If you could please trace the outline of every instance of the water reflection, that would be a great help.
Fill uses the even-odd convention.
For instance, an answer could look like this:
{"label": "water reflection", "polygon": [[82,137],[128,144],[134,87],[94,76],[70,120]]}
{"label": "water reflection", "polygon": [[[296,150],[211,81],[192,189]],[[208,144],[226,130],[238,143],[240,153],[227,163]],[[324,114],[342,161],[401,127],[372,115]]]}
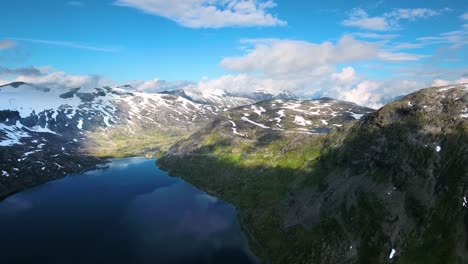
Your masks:
{"label": "water reflection", "polygon": [[0,203],[0,235],[10,238],[0,240],[0,252],[2,256],[2,263],[173,263],[251,263],[253,258],[247,249],[245,238],[236,219],[236,212],[233,207],[214,197],[210,196],[178,178],[173,178],[155,167],[155,161],[140,158],[114,160],[109,164],[96,170],[54,181],[12,196]]}

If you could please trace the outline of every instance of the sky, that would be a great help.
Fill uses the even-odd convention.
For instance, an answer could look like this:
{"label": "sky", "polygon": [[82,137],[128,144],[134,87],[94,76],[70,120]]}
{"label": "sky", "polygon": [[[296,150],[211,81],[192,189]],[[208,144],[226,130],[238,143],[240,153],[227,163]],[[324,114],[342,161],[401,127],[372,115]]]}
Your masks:
{"label": "sky", "polygon": [[16,81],[24,81],[54,87],[70,87],[132,84],[137,89],[151,92],[188,87],[244,93],[256,90],[264,90],[275,93],[285,89],[302,97],[311,98],[326,96],[351,101],[371,107],[378,107],[396,97],[425,87],[468,82],[468,1],[400,0],[359,1],[225,0],[84,0],[77,1],[57,0],[2,0],[2,25],[0,29],[0,84]]}

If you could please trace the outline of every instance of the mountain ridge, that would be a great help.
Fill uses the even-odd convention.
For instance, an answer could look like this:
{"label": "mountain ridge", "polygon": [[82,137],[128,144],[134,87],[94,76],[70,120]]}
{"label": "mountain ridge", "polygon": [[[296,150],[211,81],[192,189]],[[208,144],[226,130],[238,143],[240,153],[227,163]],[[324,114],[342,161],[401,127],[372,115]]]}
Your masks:
{"label": "mountain ridge", "polygon": [[385,106],[377,111],[363,116],[360,120],[347,123],[327,134],[312,135],[302,134],[290,134],[254,127],[258,132],[255,137],[245,138],[227,133],[219,119],[185,140],[176,144],[157,162],[160,166],[198,186],[213,193],[237,207],[241,220],[260,244],[251,241],[251,246],[260,257],[266,251],[265,259],[270,259],[274,263],[465,263],[468,259],[466,229],[466,189],[468,182],[468,84],[424,89],[406,96]]}

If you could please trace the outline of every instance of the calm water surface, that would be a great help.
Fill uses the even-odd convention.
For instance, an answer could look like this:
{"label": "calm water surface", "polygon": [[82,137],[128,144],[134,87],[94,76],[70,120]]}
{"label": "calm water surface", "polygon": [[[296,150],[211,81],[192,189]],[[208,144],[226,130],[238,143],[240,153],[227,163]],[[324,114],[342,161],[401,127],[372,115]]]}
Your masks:
{"label": "calm water surface", "polygon": [[0,263],[10,264],[19,263],[175,263],[254,263],[254,258],[247,248],[246,239],[239,226],[234,207],[209,195],[178,178],[169,177],[167,173],[155,167],[155,161],[142,158],[114,159],[104,168],[50,182],[14,195],[0,202]]}

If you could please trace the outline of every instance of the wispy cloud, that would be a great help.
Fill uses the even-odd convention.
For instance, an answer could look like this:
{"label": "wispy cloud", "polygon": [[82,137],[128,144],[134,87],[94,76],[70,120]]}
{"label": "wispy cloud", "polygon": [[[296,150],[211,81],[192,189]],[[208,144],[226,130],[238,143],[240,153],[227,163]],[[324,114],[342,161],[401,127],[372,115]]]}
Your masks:
{"label": "wispy cloud", "polygon": [[195,28],[217,28],[239,26],[247,27],[254,26],[282,26],[288,24],[267,11],[275,7],[276,3],[272,0],[245,0],[241,1],[235,0],[225,0],[221,1],[205,0],[173,0],[169,1],[165,0],[117,0],[114,5],[135,8],[146,13],[168,18],[186,27]]}
{"label": "wispy cloud", "polygon": [[113,47],[101,47],[89,45],[84,43],[68,41],[54,40],[33,39],[23,38],[11,38],[17,41],[20,41],[34,43],[48,45],[67,47],[76,49],[80,49],[93,51],[104,52],[118,52],[122,49],[121,48]]}
{"label": "wispy cloud", "polygon": [[354,36],[362,38],[371,39],[389,40],[392,39],[399,37],[401,35],[395,34],[383,34],[377,33],[361,32],[357,32],[352,34]]}
{"label": "wispy cloud", "polygon": [[14,81],[18,81],[35,84],[55,89],[64,89],[80,87],[86,88],[106,86],[113,86],[115,83],[100,76],[96,75],[76,75],[61,71],[48,66],[39,67],[21,68],[14,69],[0,68],[0,76],[2,76],[2,71],[7,75],[14,75],[14,78],[9,80],[0,80],[0,85]]}
{"label": "wispy cloud", "polygon": [[393,9],[392,11],[376,16],[370,16],[364,9],[360,8],[355,8],[350,12],[349,17],[342,22],[343,25],[353,27],[357,27],[363,29],[379,31],[383,31],[394,30],[400,29],[400,21],[405,20],[410,21],[414,21],[418,19],[422,19],[440,15],[446,12],[451,10],[446,8],[435,10],[436,9],[420,8]]}
{"label": "wispy cloud", "polygon": [[349,18],[343,21],[342,24],[346,26],[362,28],[363,29],[382,31],[388,30],[391,27],[385,17],[381,16],[370,17],[365,10],[360,8],[356,8],[351,11]]}
{"label": "wispy cloud", "polygon": [[10,40],[0,40],[0,50],[4,49],[8,49],[16,46],[18,44],[14,41]]}
{"label": "wispy cloud", "polygon": [[34,76],[38,76],[42,74],[42,73],[39,68],[34,67],[14,68],[9,68],[1,67],[0,65],[0,76],[11,75],[15,75]]}
{"label": "wispy cloud", "polygon": [[460,48],[465,46],[468,45],[468,28],[467,28],[463,26],[461,29],[453,31],[442,33],[436,36],[432,36],[422,37],[417,39],[421,44],[426,45],[436,45],[438,44],[447,45],[452,48]]}

